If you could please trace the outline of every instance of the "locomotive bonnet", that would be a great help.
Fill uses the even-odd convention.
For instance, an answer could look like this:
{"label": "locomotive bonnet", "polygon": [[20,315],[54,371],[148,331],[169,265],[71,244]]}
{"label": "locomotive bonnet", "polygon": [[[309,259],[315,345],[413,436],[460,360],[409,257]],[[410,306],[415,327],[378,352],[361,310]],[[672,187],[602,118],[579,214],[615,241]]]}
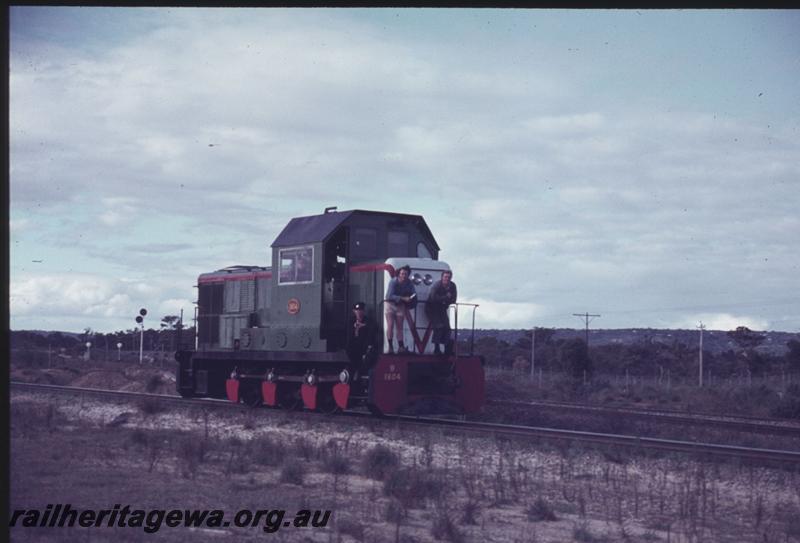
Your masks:
{"label": "locomotive bonnet", "polygon": [[[423,308],[430,288],[450,266],[438,259],[440,248],[423,217],[418,215],[359,210],[344,211],[328,208],[321,214],[291,219],[271,244],[270,266],[232,266],[198,276],[198,313],[194,348],[178,350],[177,389],[183,397],[218,397],[248,404],[333,410],[363,405],[378,413],[444,411],[464,413],[478,411],[484,402],[483,359],[457,350],[445,357],[432,355],[431,330]],[[386,286],[403,265],[412,268],[409,277],[417,292],[417,305],[407,308],[402,337],[411,352],[403,355],[386,354],[384,311]],[[364,351],[353,357],[353,310],[356,303],[362,305],[369,325],[365,329],[370,338],[358,337]],[[456,323],[459,316],[474,326],[474,304],[453,304],[449,311]]]}

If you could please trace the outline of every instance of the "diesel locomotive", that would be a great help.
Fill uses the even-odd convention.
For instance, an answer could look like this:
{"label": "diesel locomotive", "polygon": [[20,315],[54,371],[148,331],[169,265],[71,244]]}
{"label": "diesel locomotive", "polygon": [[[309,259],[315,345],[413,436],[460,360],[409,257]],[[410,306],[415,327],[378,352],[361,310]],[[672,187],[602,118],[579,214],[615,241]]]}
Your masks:
{"label": "diesel locomotive", "polygon": [[[375,414],[452,413],[479,412],[485,401],[483,359],[471,353],[471,342],[455,341],[455,348],[444,355],[433,353],[430,327],[424,308],[430,288],[450,266],[437,258],[440,249],[422,215],[356,210],[339,212],[334,206],[321,214],[291,219],[271,245],[271,266],[233,266],[199,275],[195,346],[177,351],[177,390],[181,396],[221,398],[248,404],[331,411],[364,405]],[[409,265],[419,303],[406,309],[403,337],[409,353],[387,354],[383,313],[386,288],[397,269]],[[368,317],[377,325],[378,342],[361,357],[348,356],[346,349],[352,305],[363,301]],[[470,322],[473,333],[476,305],[457,303],[448,308],[456,340],[460,331],[458,320]],[[469,330],[462,326],[462,339]]]}

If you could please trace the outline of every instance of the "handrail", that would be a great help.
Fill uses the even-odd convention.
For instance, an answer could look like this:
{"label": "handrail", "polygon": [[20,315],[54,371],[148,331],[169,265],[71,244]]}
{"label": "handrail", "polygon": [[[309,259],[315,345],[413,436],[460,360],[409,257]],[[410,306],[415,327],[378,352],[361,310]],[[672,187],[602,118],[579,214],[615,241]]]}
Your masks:
{"label": "handrail", "polygon": [[[454,314],[454,325],[452,329],[454,334],[453,341],[455,357],[459,356],[458,330],[459,332],[458,321],[458,308],[461,306],[472,307],[472,315],[471,330],[469,348],[469,356],[474,355],[475,321],[475,314],[479,304],[459,302],[447,305],[448,318],[449,320],[449,313],[451,308],[455,308]],[[392,300],[383,299],[378,305],[378,309],[381,317],[381,329],[385,326],[384,313],[384,303]],[[427,329],[416,325],[416,320],[414,329],[418,331]],[[421,305],[425,305],[428,301],[418,301],[416,305]],[[386,330],[384,329],[383,332],[385,339]],[[416,349],[416,344],[411,348]],[[416,312],[416,307],[414,309]]]}
{"label": "handrail", "polygon": [[447,309],[448,310],[455,305],[454,319],[455,323],[454,330],[454,343],[456,356],[458,356],[458,308],[461,306],[472,307],[472,319],[469,354],[471,357],[474,353],[475,320],[475,313],[480,304],[458,302],[449,305]]}

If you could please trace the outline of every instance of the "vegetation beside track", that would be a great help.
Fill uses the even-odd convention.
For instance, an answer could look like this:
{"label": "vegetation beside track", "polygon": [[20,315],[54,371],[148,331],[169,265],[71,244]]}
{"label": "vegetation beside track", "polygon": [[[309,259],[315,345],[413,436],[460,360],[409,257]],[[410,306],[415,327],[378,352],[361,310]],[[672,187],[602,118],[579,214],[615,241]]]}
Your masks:
{"label": "vegetation beside track", "polygon": [[[11,509],[45,503],[72,503],[74,507],[108,508],[121,500],[143,508],[218,508],[233,512],[242,508],[332,509],[335,520],[327,530],[282,530],[281,541],[618,541],[792,541],[800,537],[799,473],[736,462],[714,464],[686,459],[685,455],[631,456],[624,450],[555,446],[504,438],[465,437],[436,429],[409,431],[377,419],[356,423],[335,417],[298,417],[294,413],[205,409],[197,406],[158,411],[138,403],[36,399],[32,394],[12,394],[11,422]],[[140,541],[146,535],[128,530],[93,529],[91,534],[76,534],[97,541]],[[179,529],[161,530],[160,541],[217,541],[219,536]],[[240,541],[264,538],[260,530],[230,529]],[[59,540],[57,532],[34,533],[42,541]]]}

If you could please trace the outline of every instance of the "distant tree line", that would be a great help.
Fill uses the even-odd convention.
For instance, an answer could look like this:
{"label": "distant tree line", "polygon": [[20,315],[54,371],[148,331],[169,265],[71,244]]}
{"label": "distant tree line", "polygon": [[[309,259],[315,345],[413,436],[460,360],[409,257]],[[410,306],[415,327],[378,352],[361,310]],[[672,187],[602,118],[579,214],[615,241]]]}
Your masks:
{"label": "distant tree line", "polygon": [[[674,377],[688,377],[697,375],[699,354],[697,346],[690,346],[677,341],[667,343],[646,337],[634,343],[614,343],[588,347],[583,338],[554,339],[555,329],[537,328],[535,332],[535,349],[534,356],[536,368],[548,372],[564,372],[577,378],[596,373],[606,375],[652,376],[667,371]],[[793,339],[787,342],[787,351],[783,356],[766,354],[757,349],[766,337],[743,326],[727,333],[737,347],[717,354],[703,350],[704,369],[718,376],[730,376],[740,374],[758,376],[788,372],[800,372],[800,341]],[[513,343],[486,336],[475,341],[474,352],[483,356],[489,365],[500,368],[529,370],[531,355],[531,330],[527,332]]]}
{"label": "distant tree line", "polygon": [[[646,337],[634,343],[613,343],[588,347],[582,337],[554,339],[555,329],[537,327],[535,339],[535,368],[548,372],[562,372],[578,378],[595,374],[609,375],[652,376],[667,371],[674,377],[690,377],[697,375],[698,361],[698,348],[676,341],[667,343]],[[800,372],[800,340],[791,339],[786,343],[788,351],[782,356],[763,353],[757,349],[765,337],[742,326],[727,333],[738,347],[716,354],[704,350],[704,368],[717,376],[747,375],[758,376],[789,372]],[[135,351],[139,349],[140,330],[135,328],[108,333],[96,332],[87,327],[80,335],[58,332],[10,331],[11,348],[18,349],[64,350],[69,353],[82,353],[87,341],[92,341],[92,349],[105,349],[115,352],[117,343],[123,343],[122,351]],[[512,343],[489,336],[475,340],[474,353],[482,355],[490,366],[501,368],[529,370],[531,353],[531,331],[529,330]],[[192,348],[194,344],[195,327],[180,327],[178,316],[164,316],[158,329],[144,329],[144,350],[174,351],[180,347]]]}
{"label": "distant tree line", "polygon": [[[60,332],[10,331],[10,345],[12,349],[46,350],[61,351],[72,354],[84,352],[86,342],[92,342],[92,349],[103,349],[116,352],[118,343],[122,343],[121,349],[125,351],[138,351],[140,344],[140,329],[136,328],[107,333],[98,332],[86,327],[80,335]],[[180,346],[187,348],[194,347],[194,327],[181,326],[179,317],[169,315],[162,318],[159,329],[145,329],[143,335],[143,348],[147,351],[175,351]]]}

